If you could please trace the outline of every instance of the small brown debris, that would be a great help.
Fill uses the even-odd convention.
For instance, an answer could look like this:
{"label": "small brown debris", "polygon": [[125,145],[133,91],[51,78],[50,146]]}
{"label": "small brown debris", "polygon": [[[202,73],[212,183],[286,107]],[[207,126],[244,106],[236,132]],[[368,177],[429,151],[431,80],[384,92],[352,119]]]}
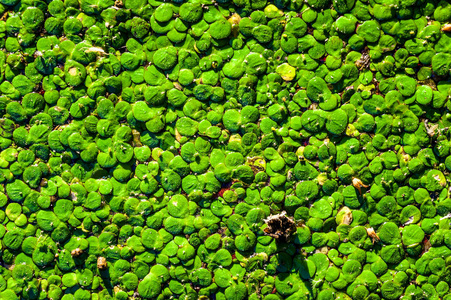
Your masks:
{"label": "small brown debris", "polygon": [[133,129],[132,132],[133,137],[133,141],[132,143],[134,147],[141,147],[142,145],[142,144],[140,140],[140,132],[135,129]]}
{"label": "small brown debris", "polygon": [[380,239],[377,234],[372,227],[366,229],[367,231],[368,236],[373,239],[372,240],[373,244],[377,241],[380,241]]}
{"label": "small brown debris", "polygon": [[363,183],[360,179],[356,178],[353,178],[352,181],[352,185],[358,190],[361,195],[362,193],[361,188],[364,187],[362,188],[367,188],[370,186],[363,184]]}
{"label": "small brown debris", "polygon": [[359,69],[360,71],[365,69],[369,69],[371,61],[371,58],[368,52],[369,52],[369,48],[365,48],[362,52],[361,58],[355,62],[355,64]]}
{"label": "small brown debris", "polygon": [[426,253],[432,246],[428,237],[425,237],[423,241],[423,245],[424,247],[423,252],[422,254]]}
{"label": "small brown debris", "polygon": [[286,212],[285,211],[279,214],[270,216],[264,220],[267,226],[264,230],[266,234],[273,237],[278,241],[284,242],[288,241],[292,233],[296,231],[296,224],[292,218],[286,216]]}
{"label": "small brown debris", "polygon": [[47,186],[47,182],[48,183],[46,179],[42,178],[44,179],[41,179],[40,186],[43,187]]}
{"label": "small brown debris", "polygon": [[0,17],[0,21],[6,21],[6,20],[8,16],[8,12],[6,12]]}
{"label": "small brown debris", "polygon": [[106,269],[107,267],[107,262],[106,258],[102,257],[98,257],[97,264],[98,269]]}
{"label": "small brown debris", "polygon": [[444,26],[443,24],[442,31],[445,32],[451,32],[451,24],[445,24]]}
{"label": "small brown debris", "polygon": [[183,87],[177,82],[174,82],[173,84],[176,89],[181,91],[182,89],[183,91]]}
{"label": "small brown debris", "polygon": [[353,219],[352,214],[352,212],[350,211],[348,212],[347,212],[343,215],[342,224],[349,225],[351,224]]}
{"label": "small brown debris", "polygon": [[426,129],[427,134],[431,137],[432,137],[436,134],[438,130],[437,130],[439,126],[438,124],[428,124],[428,120],[424,120],[424,124]]}
{"label": "small brown debris", "polygon": [[77,248],[71,251],[71,255],[76,257],[82,254],[83,252],[84,251],[79,248]]}

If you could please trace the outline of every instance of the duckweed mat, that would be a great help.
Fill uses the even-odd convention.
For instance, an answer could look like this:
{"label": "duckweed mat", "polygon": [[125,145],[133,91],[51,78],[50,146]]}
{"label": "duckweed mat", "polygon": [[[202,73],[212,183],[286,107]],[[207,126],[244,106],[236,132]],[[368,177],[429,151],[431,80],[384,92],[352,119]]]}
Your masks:
{"label": "duckweed mat", "polygon": [[165,1],[151,0],[0,0],[0,299],[104,300],[161,299],[263,300],[352,299],[358,300],[401,299],[450,300],[451,268],[450,130],[451,124],[451,2],[428,0],[186,0]]}

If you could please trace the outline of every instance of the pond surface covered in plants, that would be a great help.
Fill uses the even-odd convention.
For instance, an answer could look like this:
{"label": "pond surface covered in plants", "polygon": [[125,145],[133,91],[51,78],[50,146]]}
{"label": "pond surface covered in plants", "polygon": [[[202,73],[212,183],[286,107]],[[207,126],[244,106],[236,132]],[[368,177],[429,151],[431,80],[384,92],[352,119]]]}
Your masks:
{"label": "pond surface covered in plants", "polygon": [[167,1],[149,0],[0,0],[0,299],[100,300],[105,299],[217,299],[233,300],[322,299],[451,299],[451,201],[450,197],[451,57],[451,2],[428,0],[186,0]]}

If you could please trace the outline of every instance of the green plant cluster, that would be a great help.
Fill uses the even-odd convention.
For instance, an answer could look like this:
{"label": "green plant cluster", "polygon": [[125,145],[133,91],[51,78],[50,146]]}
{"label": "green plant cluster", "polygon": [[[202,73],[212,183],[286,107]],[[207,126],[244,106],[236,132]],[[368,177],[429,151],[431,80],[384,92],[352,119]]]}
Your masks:
{"label": "green plant cluster", "polygon": [[439,299],[450,300],[451,266],[450,130],[451,124],[451,2],[444,0],[176,0],[171,2],[155,0],[0,0],[0,299],[102,300],[107,299],[214,299],[218,300],[339,299]]}

